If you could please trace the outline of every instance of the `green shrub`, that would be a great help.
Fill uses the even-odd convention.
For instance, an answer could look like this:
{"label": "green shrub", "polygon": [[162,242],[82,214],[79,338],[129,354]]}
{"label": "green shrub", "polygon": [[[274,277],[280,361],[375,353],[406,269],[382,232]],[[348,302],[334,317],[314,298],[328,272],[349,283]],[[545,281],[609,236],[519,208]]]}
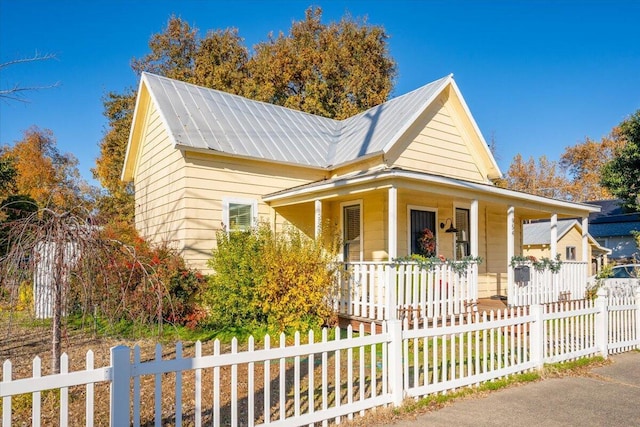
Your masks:
{"label": "green shrub", "polygon": [[274,233],[268,224],[262,223],[248,231],[237,232],[217,232],[218,244],[208,265],[216,272],[210,276],[209,288],[204,294],[203,301],[209,310],[208,323],[217,329],[232,328],[251,328],[266,324],[271,330],[282,331],[289,328],[302,330],[330,323],[335,320],[330,297],[335,286],[336,268],[334,261],[338,245],[332,239],[330,244],[322,244],[330,240],[322,237],[316,240],[311,239],[295,228],[287,225],[281,233]]}

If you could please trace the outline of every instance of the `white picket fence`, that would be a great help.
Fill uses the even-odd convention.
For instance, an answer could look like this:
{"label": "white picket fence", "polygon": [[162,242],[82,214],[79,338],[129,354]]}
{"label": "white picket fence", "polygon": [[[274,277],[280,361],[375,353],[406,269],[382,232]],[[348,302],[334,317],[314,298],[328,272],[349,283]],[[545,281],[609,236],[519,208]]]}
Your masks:
{"label": "white picket fence", "polygon": [[[435,265],[430,269],[426,269],[415,263],[363,262],[346,263],[337,306],[339,315],[375,320],[386,320],[396,317],[412,317],[416,315],[430,319],[466,312],[477,304],[478,294],[478,264],[469,262],[463,273],[457,273],[450,264]],[[390,316],[392,310],[396,311]]]}
{"label": "white picket fence", "polygon": [[[369,329],[325,330],[318,342],[311,331],[303,344],[299,333],[288,346],[282,334],[276,347],[267,336],[260,349],[250,338],[246,349],[240,350],[235,339],[229,351],[222,352],[216,340],[211,354],[205,354],[198,342],[193,357],[183,357],[181,344],[176,346],[174,359],[162,359],[162,347],[156,346],[156,357],[142,362],[139,349],[120,346],[111,349],[111,366],[94,369],[91,351],[87,355],[87,370],[70,372],[64,355],[61,374],[40,377],[39,359],[34,360],[33,377],[13,380],[11,362],[5,361],[0,389],[3,427],[12,425],[13,415],[12,399],[25,394],[31,396],[32,408],[29,414],[14,414],[20,421],[33,420],[31,425],[40,426],[42,392],[49,389],[59,389],[59,426],[69,425],[69,407],[72,402],[84,406],[84,418],[75,412],[73,423],[91,426],[109,418],[111,426],[139,425],[148,423],[177,425],[288,426],[326,424],[352,418],[371,408],[399,404],[407,397],[418,397],[474,385],[509,375],[541,368],[544,363],[557,362],[593,355],[604,355],[640,348],[640,291],[632,298],[609,298],[603,289],[595,301],[574,301],[485,313],[462,313],[431,323],[392,320],[384,323],[379,333],[373,323]],[[94,413],[94,385],[105,382],[110,385],[110,413]],[[169,397],[162,394],[162,383],[171,379],[175,384]],[[184,375],[194,375],[194,388],[186,390],[182,380]],[[71,387],[82,388],[74,400],[68,397]],[[213,385],[212,392],[205,396],[202,391],[206,382]]]}
{"label": "white picket fence", "polygon": [[564,261],[561,265],[559,272],[555,273],[547,269],[540,271],[536,270],[531,263],[524,263],[521,265],[529,268],[530,280],[522,282],[513,282],[509,284],[507,294],[508,302],[509,306],[527,306],[535,304],[545,304],[567,300],[578,300],[584,298],[588,286],[587,273],[587,262],[582,262]]}

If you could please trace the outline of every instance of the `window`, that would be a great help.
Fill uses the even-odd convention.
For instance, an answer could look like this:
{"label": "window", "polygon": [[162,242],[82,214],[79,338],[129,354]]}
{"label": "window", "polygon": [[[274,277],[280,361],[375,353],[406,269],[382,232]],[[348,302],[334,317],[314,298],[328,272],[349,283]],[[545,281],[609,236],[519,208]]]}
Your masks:
{"label": "window", "polygon": [[354,204],[352,205],[343,205],[343,209],[342,213],[343,217],[343,239],[344,243],[343,252],[345,262],[354,261],[361,261],[362,259],[361,250],[362,246],[361,231],[361,204]]}
{"label": "window", "polygon": [[[435,212],[431,211],[416,209],[410,209],[409,215],[410,219],[410,253],[423,255],[429,257],[436,255],[436,239],[435,235],[436,231],[436,225]],[[426,247],[421,247],[419,239],[422,237],[425,229],[429,229],[434,237],[428,241]]]}
{"label": "window", "polygon": [[247,230],[253,226],[257,218],[257,201],[252,199],[227,198],[223,198],[223,222],[229,231],[243,231]]}
{"label": "window", "polygon": [[567,246],[566,249],[566,255],[565,259],[568,261],[575,261],[576,259],[576,247],[572,246]]}
{"label": "window", "polygon": [[455,210],[455,228],[457,229],[456,238],[456,259],[461,259],[466,256],[470,256],[470,230],[469,209],[457,208]]}

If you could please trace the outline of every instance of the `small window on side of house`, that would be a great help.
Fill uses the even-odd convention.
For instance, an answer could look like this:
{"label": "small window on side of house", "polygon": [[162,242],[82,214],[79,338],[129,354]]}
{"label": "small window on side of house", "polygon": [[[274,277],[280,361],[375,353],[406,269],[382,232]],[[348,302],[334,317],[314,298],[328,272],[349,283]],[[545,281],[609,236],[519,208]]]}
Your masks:
{"label": "small window on side of house", "polygon": [[223,198],[223,222],[228,231],[245,231],[249,229],[254,225],[257,218],[257,201],[253,199],[229,198]]}
{"label": "small window on side of house", "polygon": [[567,246],[566,249],[566,255],[565,259],[568,261],[575,261],[576,259],[576,247],[572,246]]}

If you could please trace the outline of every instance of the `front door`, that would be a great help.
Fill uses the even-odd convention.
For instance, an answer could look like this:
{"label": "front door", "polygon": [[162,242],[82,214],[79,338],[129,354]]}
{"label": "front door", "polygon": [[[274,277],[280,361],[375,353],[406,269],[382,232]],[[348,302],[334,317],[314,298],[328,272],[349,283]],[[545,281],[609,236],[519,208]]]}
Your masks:
{"label": "front door", "polygon": [[[416,209],[410,209],[410,216],[411,254],[419,254],[424,256],[431,257],[436,255],[435,239],[436,229],[436,212]],[[423,242],[422,246],[420,240],[428,228],[434,238],[432,244],[427,243],[426,248]]]}

